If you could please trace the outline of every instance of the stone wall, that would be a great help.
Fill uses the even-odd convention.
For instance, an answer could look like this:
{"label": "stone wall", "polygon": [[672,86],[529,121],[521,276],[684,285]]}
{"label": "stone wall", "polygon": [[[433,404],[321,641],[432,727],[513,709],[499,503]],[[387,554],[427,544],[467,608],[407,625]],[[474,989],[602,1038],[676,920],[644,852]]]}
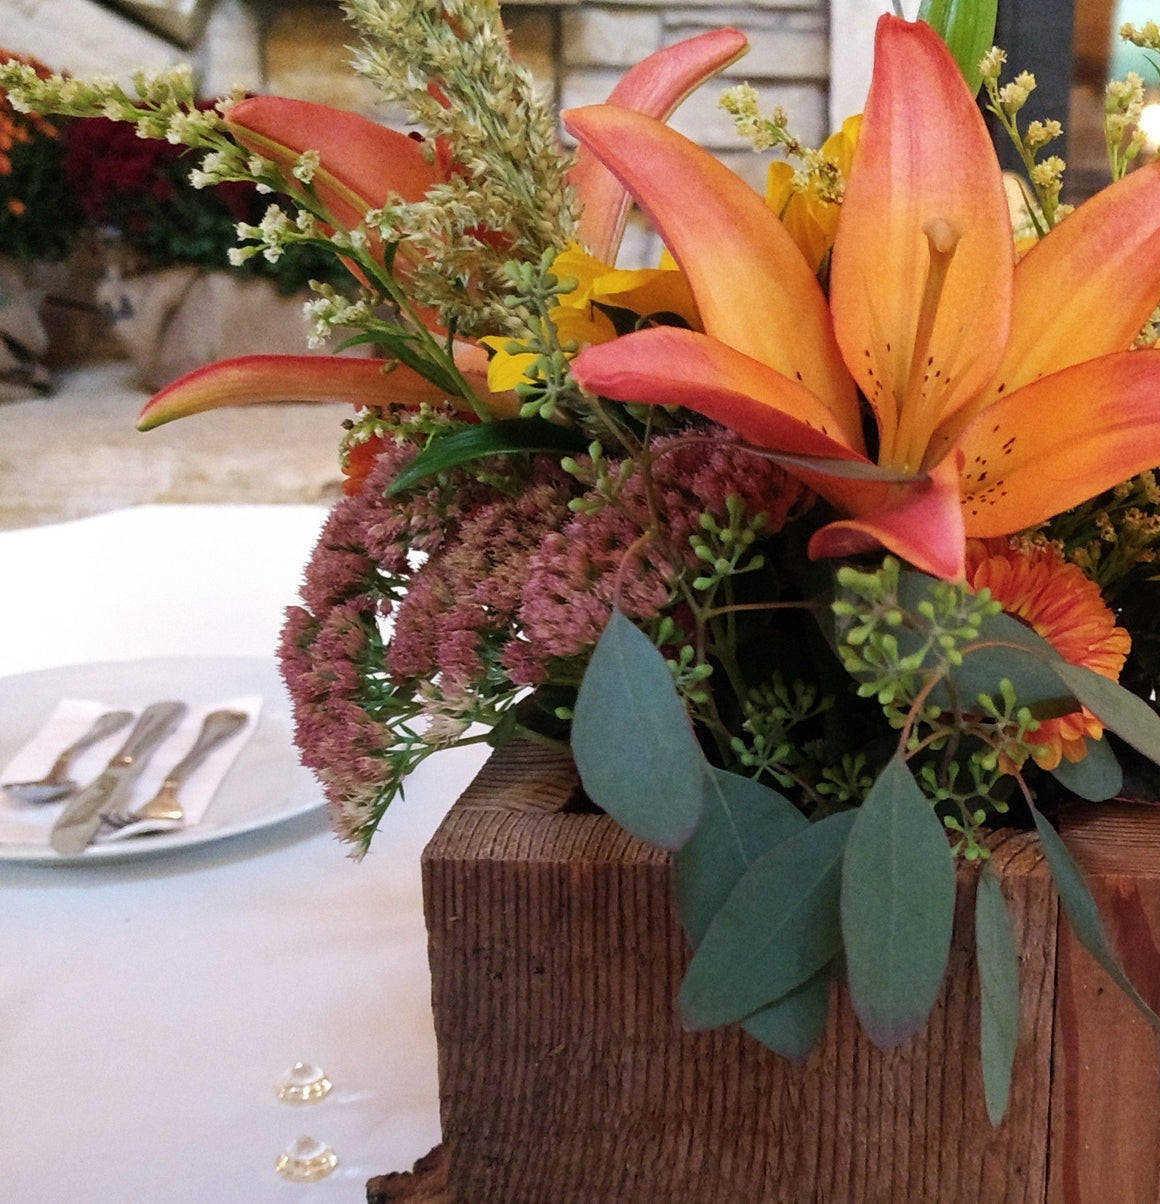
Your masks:
{"label": "stone wall", "polygon": [[[346,45],[353,39],[335,0],[118,0],[123,5],[194,13],[186,22],[201,32],[187,48],[126,16],[111,0],[0,0],[0,42],[9,49],[36,55],[55,67],[79,74],[111,73],[123,78],[138,65],[152,71],[179,60],[195,64],[204,93],[212,96],[239,82],[249,88],[314,99],[383,116],[371,87],[354,78],[346,65]],[[750,37],[752,52],[727,72],[732,81],[750,80],[768,105],[782,105],[792,116],[796,133],[812,143],[826,136],[829,63],[828,0],[753,0],[749,3],[691,0],[675,5],[650,0],[538,3],[514,0],[503,7],[515,49],[556,102],[564,107],[600,101],[627,67],[664,45],[720,25],[735,24]],[[716,102],[720,89],[711,85],[690,97],[673,122],[681,131],[746,167],[746,158]]]}

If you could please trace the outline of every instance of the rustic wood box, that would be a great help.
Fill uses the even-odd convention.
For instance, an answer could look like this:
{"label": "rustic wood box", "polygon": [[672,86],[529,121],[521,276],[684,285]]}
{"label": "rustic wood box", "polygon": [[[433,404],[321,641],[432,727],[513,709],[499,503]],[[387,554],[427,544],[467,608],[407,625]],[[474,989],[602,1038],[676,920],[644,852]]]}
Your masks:
{"label": "rustic wood box", "polygon": [[[667,855],[630,837],[605,816],[568,811],[578,786],[571,763],[528,744],[497,752],[451,812],[425,851],[423,869],[437,1038],[448,1201],[452,1204],[978,1204],[1151,1204],[1160,1200],[1160,1062],[1155,1035],[1069,934],[1034,836],[1008,832],[995,835],[993,855],[1015,914],[1021,949],[1023,1021],[1008,1115],[996,1130],[985,1119],[978,1055],[978,984],[970,951],[974,883],[961,874],[955,940],[945,987],[925,1030],[886,1055],[865,1040],[840,990],[821,1046],[800,1066],[776,1058],[736,1027],[697,1035],[683,1031],[672,1006],[689,954],[671,903]],[[1160,810],[1122,804],[1086,805],[1068,814],[1064,830],[1147,997],[1160,996]]]}

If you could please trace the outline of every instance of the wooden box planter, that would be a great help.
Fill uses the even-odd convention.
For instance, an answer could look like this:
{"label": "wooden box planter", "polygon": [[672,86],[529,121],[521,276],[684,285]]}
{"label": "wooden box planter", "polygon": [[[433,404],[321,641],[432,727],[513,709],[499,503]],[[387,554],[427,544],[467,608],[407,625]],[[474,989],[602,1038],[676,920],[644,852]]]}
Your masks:
{"label": "wooden box planter", "polygon": [[[1016,918],[1021,950],[1023,1021],[1008,1115],[996,1130],[985,1119],[978,1056],[978,984],[970,948],[974,885],[961,874],[954,946],[945,987],[925,1030],[888,1055],[865,1040],[840,991],[822,1043],[802,1066],[776,1058],[736,1027],[696,1035],[683,1031],[672,1006],[689,954],[671,904],[667,855],[632,838],[606,816],[568,811],[578,786],[570,763],[525,744],[497,753],[450,813],[424,853],[424,884],[437,1034],[448,1204],[1032,1204],[1152,1204],[1160,1199],[1160,1059],[1155,1035],[1057,919],[1057,902],[1034,836],[999,832],[993,854]],[[1160,810],[1118,803],[1079,807],[1068,815],[1064,831],[1146,996],[1160,995]]]}

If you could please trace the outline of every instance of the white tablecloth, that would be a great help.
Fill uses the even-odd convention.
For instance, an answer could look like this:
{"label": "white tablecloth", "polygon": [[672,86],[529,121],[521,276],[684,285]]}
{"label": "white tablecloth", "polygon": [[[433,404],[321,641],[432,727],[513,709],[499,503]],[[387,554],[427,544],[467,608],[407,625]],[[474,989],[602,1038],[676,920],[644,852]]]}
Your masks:
{"label": "white tablecloth", "polygon": [[[408,1166],[439,1140],[434,1052],[417,861],[425,840],[486,755],[472,750],[439,755],[417,773],[365,861],[356,865],[328,831],[322,811],[261,831],[159,858],[81,868],[0,863],[0,1198],[7,1204],[93,1201],[97,1204],[234,1204],[357,1202],[370,1175]],[[324,510],[297,506],[147,506],[55,526],[0,532],[0,675],[74,663],[189,654],[272,655],[284,605],[292,601]],[[330,1143],[341,1161],[329,1179],[306,1185],[284,1182],[273,1171],[278,1152],[305,1134]],[[320,1063],[335,1085],[321,1103],[292,1106],[276,1099],[275,1080],[298,1059]]]}

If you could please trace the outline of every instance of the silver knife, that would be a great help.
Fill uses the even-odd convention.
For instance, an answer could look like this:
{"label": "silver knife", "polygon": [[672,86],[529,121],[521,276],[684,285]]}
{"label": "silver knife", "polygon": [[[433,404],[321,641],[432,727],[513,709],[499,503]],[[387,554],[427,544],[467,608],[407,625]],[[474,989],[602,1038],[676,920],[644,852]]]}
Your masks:
{"label": "silver knife", "polygon": [[50,835],[50,844],[59,853],[69,855],[80,854],[90,842],[99,824],[101,811],[111,805],[116,805],[129,791],[152,753],[174,729],[187,711],[186,704],[178,701],[166,701],[152,704],[144,709],[123,745],[97,778],[74,796],[54,825]]}

